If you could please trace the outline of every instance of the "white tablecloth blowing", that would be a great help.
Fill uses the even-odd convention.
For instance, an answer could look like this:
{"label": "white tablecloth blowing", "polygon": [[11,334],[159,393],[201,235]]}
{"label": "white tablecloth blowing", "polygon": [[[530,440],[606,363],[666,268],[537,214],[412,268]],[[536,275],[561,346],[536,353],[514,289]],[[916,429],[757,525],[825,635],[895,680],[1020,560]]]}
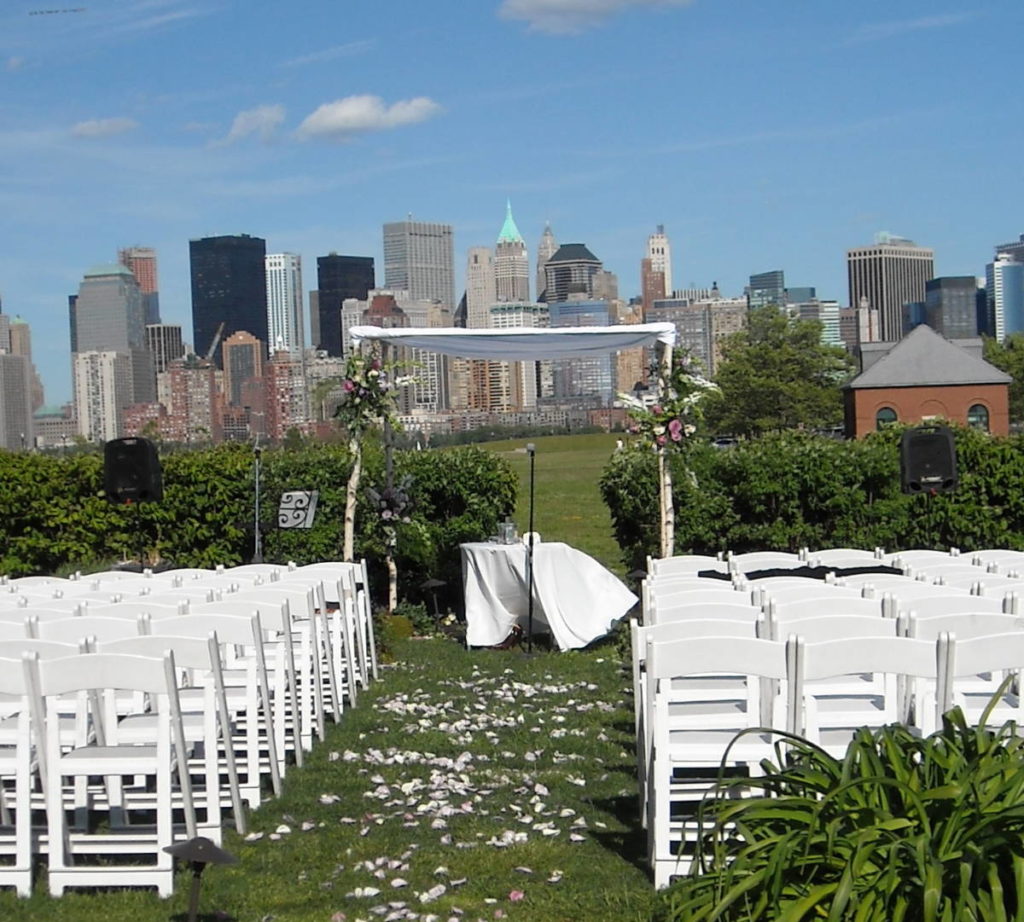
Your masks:
{"label": "white tablecloth blowing", "polygon": [[[589,555],[560,542],[537,542],[534,546],[534,630],[547,626],[559,648],[563,650],[583,647],[606,634],[614,623],[628,612],[637,601],[637,597],[615,576]],[[470,543],[461,545],[467,628],[467,646],[493,646],[505,640],[516,623],[526,628],[528,615],[528,550],[525,544]]]}

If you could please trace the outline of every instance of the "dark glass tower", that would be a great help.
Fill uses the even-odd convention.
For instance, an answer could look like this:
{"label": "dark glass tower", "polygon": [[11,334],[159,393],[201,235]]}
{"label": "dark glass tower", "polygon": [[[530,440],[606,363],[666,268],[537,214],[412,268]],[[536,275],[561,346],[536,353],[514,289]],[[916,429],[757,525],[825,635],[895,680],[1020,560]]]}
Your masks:
{"label": "dark glass tower", "polygon": [[[190,253],[194,349],[197,355],[205,358],[223,322],[219,342],[236,332],[247,331],[265,344],[268,339],[268,323],[265,266],[266,242],[262,238],[240,235],[202,238],[190,241]],[[221,351],[218,347],[210,358],[219,365],[222,359]]]}
{"label": "dark glass tower", "polygon": [[365,301],[370,290],[376,287],[375,280],[374,261],[372,257],[347,256],[332,253],[317,259],[319,338],[318,348],[333,356],[340,356],[342,352],[341,311],[343,300],[351,298]]}

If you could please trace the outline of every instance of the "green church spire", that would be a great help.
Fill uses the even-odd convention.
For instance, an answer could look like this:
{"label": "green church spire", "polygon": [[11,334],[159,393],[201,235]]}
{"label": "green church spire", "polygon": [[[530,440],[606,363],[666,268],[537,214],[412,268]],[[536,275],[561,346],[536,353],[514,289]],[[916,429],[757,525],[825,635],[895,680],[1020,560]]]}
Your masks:
{"label": "green church spire", "polygon": [[498,236],[498,243],[504,242],[523,243],[524,241],[518,229],[512,214],[510,200],[507,200],[506,216],[504,223]]}

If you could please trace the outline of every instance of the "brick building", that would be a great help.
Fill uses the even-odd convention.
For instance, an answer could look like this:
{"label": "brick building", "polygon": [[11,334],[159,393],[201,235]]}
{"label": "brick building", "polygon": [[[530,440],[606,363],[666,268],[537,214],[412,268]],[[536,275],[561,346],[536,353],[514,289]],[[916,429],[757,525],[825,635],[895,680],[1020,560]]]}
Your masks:
{"label": "brick building", "polygon": [[933,418],[975,427],[996,435],[1007,435],[1009,431],[1009,375],[982,359],[982,344],[980,339],[959,339],[954,343],[922,324],[897,343],[866,343],[861,346],[862,372],[845,387],[845,431],[848,438],[859,438],[890,422],[917,423]]}

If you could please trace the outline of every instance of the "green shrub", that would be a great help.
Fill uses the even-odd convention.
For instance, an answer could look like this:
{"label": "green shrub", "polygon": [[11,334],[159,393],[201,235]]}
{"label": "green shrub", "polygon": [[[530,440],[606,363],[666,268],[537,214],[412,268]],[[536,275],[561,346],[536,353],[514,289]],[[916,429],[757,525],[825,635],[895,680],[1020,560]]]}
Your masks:
{"label": "green shrub", "polygon": [[[178,566],[236,565],[251,558],[254,546],[254,459],[250,446],[235,443],[202,450],[164,453],[164,501],[127,507],[108,504],[102,493],[102,456],[98,453],[61,456],[0,451],[0,573],[14,576],[84,570],[98,562],[135,558],[144,547],[148,562],[169,561]],[[395,452],[395,477],[411,476],[412,521],[399,529],[397,555],[401,596],[426,603],[421,584],[430,577],[446,580],[449,601],[456,597],[462,583],[458,544],[487,537],[513,508],[519,483],[509,465],[495,454],[473,447],[452,450]],[[290,450],[274,449],[262,453],[260,529],[266,561],[304,563],[341,558],[346,485],[352,464],[345,445],[310,444]],[[284,490],[318,490],[318,509],[311,529],[278,529],[276,516],[280,495]],[[361,503],[356,524],[356,551],[367,559],[377,599],[386,596],[384,548]],[[366,439],[364,487],[384,484],[383,446],[370,438]]]}
{"label": "green shrub", "polygon": [[[900,490],[899,447],[901,429],[893,427],[862,440],[846,442],[799,431],[775,433],[720,449],[703,443],[672,462],[676,553],[709,553],[770,549],[794,551],[834,546],[902,548],[955,546],[965,551],[988,547],[1024,548],[1024,442],[1020,437],[994,438],[970,429],[956,430],[960,483],[954,492],[933,497],[904,495]],[[602,495],[612,513],[613,525],[627,568],[643,566],[647,555],[658,553],[657,459],[652,452],[617,452],[601,476]]]}
{"label": "green shrub", "polygon": [[702,829],[710,830],[699,846],[692,873],[666,890],[658,920],[735,922],[827,919],[836,922],[979,922],[1024,918],[1024,742],[1012,722],[998,730],[969,726],[958,709],[947,714],[940,731],[923,740],[900,725],[857,732],[843,759],[833,758],[806,741],[795,740],[781,768],[765,762],[765,775],[741,782],[764,795],[729,799],[730,783],[702,806]]}

